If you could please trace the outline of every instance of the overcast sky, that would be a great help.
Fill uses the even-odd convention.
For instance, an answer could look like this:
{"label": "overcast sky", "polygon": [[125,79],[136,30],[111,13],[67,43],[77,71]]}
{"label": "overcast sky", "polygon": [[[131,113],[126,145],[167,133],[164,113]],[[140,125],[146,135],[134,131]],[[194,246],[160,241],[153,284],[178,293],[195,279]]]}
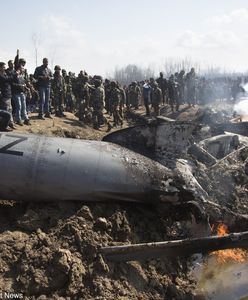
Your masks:
{"label": "overcast sky", "polygon": [[160,68],[167,57],[178,58],[189,57],[205,65],[217,65],[230,70],[241,71],[248,71],[248,0],[156,0],[150,1],[142,0],[65,0],[21,1],[13,0],[11,1],[1,1],[0,33],[1,38],[0,53],[0,61],[7,61],[15,56],[16,48],[20,49],[21,57],[26,58],[29,72],[33,72],[35,65],[35,54],[32,36],[36,35],[39,41],[38,52],[38,64],[41,64],[42,58],[47,56],[53,65],[58,64],[62,67],[77,73],[83,68],[91,74],[105,74],[110,72],[117,66],[123,66],[130,63],[134,63],[145,66],[151,65]]}

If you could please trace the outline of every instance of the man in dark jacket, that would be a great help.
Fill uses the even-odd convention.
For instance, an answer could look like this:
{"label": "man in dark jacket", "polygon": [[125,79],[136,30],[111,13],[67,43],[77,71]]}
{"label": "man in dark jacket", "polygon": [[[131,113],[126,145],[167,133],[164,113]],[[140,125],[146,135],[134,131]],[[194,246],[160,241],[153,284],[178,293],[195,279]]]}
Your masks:
{"label": "man in dark jacket", "polygon": [[43,61],[43,65],[40,66],[36,68],[34,74],[34,78],[37,79],[37,83],[39,94],[39,113],[38,117],[41,119],[45,119],[43,115],[44,115],[45,112],[45,117],[52,118],[50,112],[49,105],[50,107],[50,98],[51,86],[51,82],[53,78],[52,72],[48,67],[48,59],[44,57]]}

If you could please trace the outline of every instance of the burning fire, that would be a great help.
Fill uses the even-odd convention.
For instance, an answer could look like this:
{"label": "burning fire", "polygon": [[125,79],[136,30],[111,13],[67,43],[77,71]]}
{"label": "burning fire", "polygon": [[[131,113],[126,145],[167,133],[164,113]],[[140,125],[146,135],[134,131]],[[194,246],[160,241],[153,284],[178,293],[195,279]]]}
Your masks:
{"label": "burning fire", "polygon": [[[237,262],[241,263],[245,261],[246,261],[247,256],[247,252],[245,250],[238,248],[237,249],[233,249],[221,250],[212,252],[212,256],[213,254],[217,259],[218,262],[224,264],[224,263],[232,261],[233,262]],[[219,236],[223,236],[229,233],[226,225],[222,224],[219,224],[217,228],[217,235]]]}

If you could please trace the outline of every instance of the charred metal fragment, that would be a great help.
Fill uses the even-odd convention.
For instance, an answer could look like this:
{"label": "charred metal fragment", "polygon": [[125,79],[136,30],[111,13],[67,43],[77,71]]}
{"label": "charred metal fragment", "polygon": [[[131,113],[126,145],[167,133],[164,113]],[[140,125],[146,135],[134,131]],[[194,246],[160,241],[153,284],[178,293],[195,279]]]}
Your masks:
{"label": "charred metal fragment", "polygon": [[127,245],[115,246],[104,247],[100,248],[100,253],[105,255],[106,258],[111,261],[121,261],[142,260],[151,258],[166,257],[173,257],[182,256],[186,257],[196,253],[202,253],[204,254],[213,251],[226,249],[239,248],[248,248],[248,231],[245,232],[228,234],[224,236],[215,236],[198,238],[179,240],[168,241],[148,243]]}

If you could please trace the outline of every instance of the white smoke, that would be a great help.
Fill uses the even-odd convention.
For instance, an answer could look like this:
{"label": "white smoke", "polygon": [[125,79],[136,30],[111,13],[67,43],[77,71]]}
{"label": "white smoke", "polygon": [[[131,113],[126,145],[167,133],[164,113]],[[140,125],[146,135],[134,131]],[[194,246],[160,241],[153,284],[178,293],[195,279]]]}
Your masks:
{"label": "white smoke", "polygon": [[234,111],[239,115],[248,115],[248,83],[247,83],[243,85],[242,86],[245,91],[245,96],[241,98],[239,102],[234,105]]}
{"label": "white smoke", "polygon": [[244,88],[245,92],[248,92],[248,83],[246,83],[246,84],[242,86]]}
{"label": "white smoke", "polygon": [[196,294],[199,295],[204,296],[208,299],[215,300],[224,300],[231,299],[236,300],[241,299],[247,299],[248,293],[247,277],[248,275],[248,261],[242,263],[229,261],[224,264],[220,264],[215,256],[211,255],[204,257],[200,255],[197,255],[191,273],[192,277],[196,280]]}
{"label": "white smoke", "polygon": [[239,115],[248,115],[248,98],[244,98],[246,99],[242,99],[241,101],[234,105],[234,111]]}

